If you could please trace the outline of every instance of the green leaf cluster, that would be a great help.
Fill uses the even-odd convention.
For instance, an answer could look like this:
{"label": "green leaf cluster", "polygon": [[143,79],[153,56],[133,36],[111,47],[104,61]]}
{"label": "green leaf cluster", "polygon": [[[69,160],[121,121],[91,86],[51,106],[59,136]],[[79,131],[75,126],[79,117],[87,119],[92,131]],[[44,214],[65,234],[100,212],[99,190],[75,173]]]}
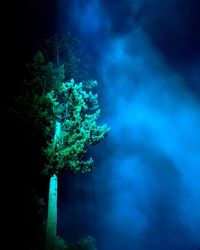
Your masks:
{"label": "green leaf cluster", "polygon": [[[68,169],[72,170],[74,172],[85,172],[90,171],[93,163],[92,158],[86,159],[86,153],[89,146],[99,143],[107,134],[109,130],[106,124],[98,126],[97,121],[100,115],[100,111],[98,103],[98,95],[94,93],[90,90],[97,85],[97,81],[91,80],[84,84],[80,82],[76,82],[72,79],[68,81],[65,81],[65,69],[64,65],[58,66],[54,63],[45,60],[45,58],[40,50],[35,56],[30,67],[31,76],[28,82],[32,93],[31,98],[31,113],[36,124],[42,130],[46,140],[46,144],[43,150],[46,160],[44,173],[50,175],[57,173],[61,170]],[[59,124],[60,128],[59,135],[55,141],[56,124]]]}
{"label": "green leaf cluster", "polygon": [[[98,125],[97,120],[100,114],[100,110],[98,105],[97,94],[94,94],[90,91],[85,90],[82,83],[75,83],[73,79],[71,81],[65,82],[60,82],[52,91],[47,93],[47,97],[51,103],[51,110],[48,111],[52,116],[54,123],[54,130],[55,128],[55,122],[59,122],[61,127],[60,137],[56,141],[53,137],[48,141],[48,145],[44,151],[47,157],[49,163],[47,166],[48,171],[55,173],[59,170],[68,168],[75,172],[81,171],[82,172],[86,172],[90,170],[93,162],[91,158],[86,161],[85,157],[88,147],[97,143],[106,136],[109,129],[106,125]],[[92,80],[90,84],[94,84]]]}

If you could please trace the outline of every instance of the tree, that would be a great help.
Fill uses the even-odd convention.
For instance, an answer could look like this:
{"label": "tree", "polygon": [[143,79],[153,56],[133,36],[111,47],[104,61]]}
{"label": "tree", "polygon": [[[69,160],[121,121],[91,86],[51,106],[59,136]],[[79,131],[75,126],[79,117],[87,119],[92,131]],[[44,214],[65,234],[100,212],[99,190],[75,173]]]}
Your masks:
{"label": "tree", "polygon": [[70,35],[63,34],[62,36],[54,35],[48,38],[49,39],[44,39],[39,43],[39,47],[41,51],[45,58],[49,61],[53,61],[57,66],[64,65],[65,69],[65,80],[69,80],[73,78],[77,82],[82,82],[86,83],[91,77],[91,67],[90,58],[85,51],[84,47],[82,45],[80,40]]}
{"label": "tree", "polygon": [[43,53],[40,50],[35,56],[30,67],[31,76],[27,82],[30,87],[30,92],[25,100],[29,102],[29,111],[36,125],[43,134],[46,142],[42,150],[45,157],[45,165],[43,171],[44,174],[49,177],[49,192],[48,209],[46,239],[46,249],[51,250],[55,247],[57,234],[57,195],[58,175],[59,171],[66,170],[83,173],[91,170],[93,162],[92,158],[86,159],[88,146],[98,144],[107,134],[109,130],[106,124],[102,125],[97,125],[97,120],[100,114],[97,94],[93,94],[91,89],[97,85],[96,81],[92,80],[86,84],[81,83],[77,83],[72,79],[68,81],[64,81],[66,77],[64,65],[60,65],[59,53],[57,56],[57,63],[45,60]]}

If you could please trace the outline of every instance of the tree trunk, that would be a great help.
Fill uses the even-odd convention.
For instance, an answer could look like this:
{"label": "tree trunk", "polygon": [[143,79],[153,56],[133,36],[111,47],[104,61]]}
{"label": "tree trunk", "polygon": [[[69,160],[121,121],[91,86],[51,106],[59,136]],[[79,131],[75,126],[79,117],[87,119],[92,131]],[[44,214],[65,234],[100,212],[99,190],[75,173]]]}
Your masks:
{"label": "tree trunk", "polygon": [[[46,243],[46,250],[53,250],[55,246],[57,233],[57,192],[58,182],[58,178],[56,174],[54,174],[54,175],[50,177],[49,188],[48,208],[47,222]],[[61,128],[61,123],[57,121],[56,120],[56,124],[54,138],[54,145],[55,145],[60,136]]]}
{"label": "tree trunk", "polygon": [[47,225],[46,244],[46,250],[53,250],[56,241],[57,227],[57,176],[54,174],[55,175],[51,176],[49,184],[49,191],[48,208]]}

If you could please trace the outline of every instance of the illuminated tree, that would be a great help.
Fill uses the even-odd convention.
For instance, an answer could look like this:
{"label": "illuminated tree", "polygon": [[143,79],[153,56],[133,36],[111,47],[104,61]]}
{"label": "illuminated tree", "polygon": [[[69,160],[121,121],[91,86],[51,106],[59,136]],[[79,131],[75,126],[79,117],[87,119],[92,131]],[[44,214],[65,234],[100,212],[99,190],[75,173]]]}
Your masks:
{"label": "illuminated tree", "polygon": [[93,163],[92,158],[86,159],[88,146],[97,144],[107,135],[109,128],[105,125],[98,125],[97,120],[100,114],[97,94],[93,94],[91,89],[96,86],[97,82],[92,80],[89,84],[77,83],[72,79],[65,82],[65,70],[63,65],[60,66],[54,63],[46,61],[42,53],[38,52],[35,56],[31,65],[31,77],[29,84],[34,90],[32,95],[31,110],[36,126],[39,126],[46,139],[46,143],[43,149],[46,161],[43,171],[43,173],[50,178],[49,187],[48,214],[47,221],[46,244],[46,249],[52,250],[56,242],[57,216],[57,180],[59,171],[65,170],[69,170],[82,173],[90,171]]}

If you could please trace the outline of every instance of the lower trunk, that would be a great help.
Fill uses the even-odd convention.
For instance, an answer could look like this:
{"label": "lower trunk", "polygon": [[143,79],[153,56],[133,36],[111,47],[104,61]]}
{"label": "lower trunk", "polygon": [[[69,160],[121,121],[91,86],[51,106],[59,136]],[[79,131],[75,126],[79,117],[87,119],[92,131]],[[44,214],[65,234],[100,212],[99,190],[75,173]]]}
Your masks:
{"label": "lower trunk", "polygon": [[57,176],[54,174],[55,175],[51,176],[49,186],[49,191],[48,208],[47,223],[46,242],[46,250],[53,250],[53,249],[55,245],[57,232]]}
{"label": "lower trunk", "polygon": [[[53,250],[54,247],[56,242],[57,230],[57,189],[58,183],[57,176],[55,173],[54,175],[50,177],[49,188],[48,210],[47,220],[46,245],[46,250]],[[54,141],[54,145],[56,145],[56,144],[59,139],[61,131],[61,123],[57,121],[56,122],[55,126]]]}

